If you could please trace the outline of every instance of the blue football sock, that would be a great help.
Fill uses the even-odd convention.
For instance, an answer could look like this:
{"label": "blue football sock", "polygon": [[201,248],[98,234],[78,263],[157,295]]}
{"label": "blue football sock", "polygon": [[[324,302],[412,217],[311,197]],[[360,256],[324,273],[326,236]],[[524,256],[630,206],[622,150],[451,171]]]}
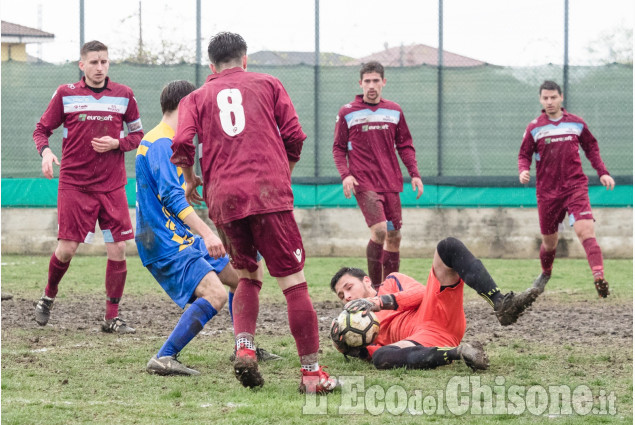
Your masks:
{"label": "blue football sock", "polygon": [[204,298],[198,298],[183,314],[173,331],[159,351],[156,357],[171,356],[180,352],[203,328],[205,324],[217,314],[217,310]]}
{"label": "blue football sock", "polygon": [[234,292],[229,291],[228,298],[228,307],[231,319],[233,325],[233,306],[232,308],[233,302]]}

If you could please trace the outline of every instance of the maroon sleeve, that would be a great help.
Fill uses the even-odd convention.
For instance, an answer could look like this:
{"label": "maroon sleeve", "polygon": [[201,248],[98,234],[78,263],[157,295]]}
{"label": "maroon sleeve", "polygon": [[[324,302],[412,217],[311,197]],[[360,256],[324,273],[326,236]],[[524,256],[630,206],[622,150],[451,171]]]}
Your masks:
{"label": "maroon sleeve", "polygon": [[281,137],[284,143],[289,162],[295,162],[299,161],[303,143],[307,136],[303,131],[297,114],[290,98],[283,86],[281,82],[277,81],[275,87],[276,94],[274,115],[280,132]]}
{"label": "maroon sleeve", "polygon": [[173,154],[171,158],[172,163],[183,168],[191,167],[194,163],[195,153],[195,148],[193,142],[194,137],[197,131],[197,120],[195,103],[192,95],[188,95],[180,101],[179,105],[178,118],[179,124],[172,145]]}
{"label": "maroon sleeve", "polygon": [[406,167],[410,176],[413,177],[421,177],[418,170],[415,150],[411,134],[408,127],[403,111],[401,111],[401,117],[398,124],[396,132],[395,143],[396,148],[402,161]]}
{"label": "maroon sleeve", "polygon": [[348,165],[347,159],[348,139],[348,125],[340,110],[337,116],[335,127],[334,141],[332,150],[335,164],[342,180],[351,175]]}
{"label": "maroon sleeve", "polygon": [[119,150],[126,152],[137,149],[144,135],[137,103],[131,90],[130,89],[128,96],[129,101],[127,109],[123,119],[126,124],[128,132],[127,136],[119,140]]}
{"label": "maroon sleeve", "polygon": [[586,156],[597,173],[599,178],[603,175],[610,175],[601,158],[599,149],[598,142],[589,130],[585,123],[579,138],[580,144]]}
{"label": "maroon sleeve", "polygon": [[54,130],[60,126],[64,121],[64,111],[61,97],[58,93],[59,89],[55,92],[46,110],[37,124],[33,134],[33,138],[37,150],[40,154],[44,148],[48,146],[48,140]]}
{"label": "maroon sleeve", "polygon": [[531,167],[532,157],[535,151],[535,143],[529,127],[527,127],[526,131],[525,131],[518,156],[518,172],[519,174],[525,170],[529,171]]}

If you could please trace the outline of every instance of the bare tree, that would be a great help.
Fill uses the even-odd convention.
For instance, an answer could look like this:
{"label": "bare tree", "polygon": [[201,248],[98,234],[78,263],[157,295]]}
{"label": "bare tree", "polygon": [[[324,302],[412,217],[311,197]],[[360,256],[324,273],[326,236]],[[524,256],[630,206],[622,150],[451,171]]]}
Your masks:
{"label": "bare tree", "polygon": [[633,65],[633,29],[621,26],[609,31],[602,32],[596,39],[589,43],[587,50],[592,61],[596,63],[606,64],[613,63],[628,64]]}

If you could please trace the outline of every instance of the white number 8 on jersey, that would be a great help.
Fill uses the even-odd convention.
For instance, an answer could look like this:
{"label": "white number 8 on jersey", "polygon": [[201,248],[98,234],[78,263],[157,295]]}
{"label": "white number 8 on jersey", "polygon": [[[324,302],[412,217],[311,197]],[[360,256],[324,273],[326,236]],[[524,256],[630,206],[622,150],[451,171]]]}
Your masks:
{"label": "white number 8 on jersey", "polygon": [[[245,120],[244,109],[242,105],[242,93],[237,89],[222,89],[217,96],[217,103],[220,110],[219,116],[222,127],[226,134],[233,137],[241,133],[245,127]],[[233,121],[232,118],[232,112],[233,114]]]}

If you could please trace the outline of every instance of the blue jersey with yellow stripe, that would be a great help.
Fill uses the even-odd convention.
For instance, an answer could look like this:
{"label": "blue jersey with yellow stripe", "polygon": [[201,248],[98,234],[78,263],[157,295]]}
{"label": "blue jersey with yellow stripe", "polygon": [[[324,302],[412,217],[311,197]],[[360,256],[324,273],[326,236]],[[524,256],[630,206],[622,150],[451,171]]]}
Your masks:
{"label": "blue jersey with yellow stripe", "polygon": [[138,148],[135,162],[136,174],[136,233],[135,240],[140,258],[144,266],[171,256],[192,244],[194,240],[193,232],[182,221],[188,214],[193,213],[193,209],[185,198],[185,184],[182,169],[171,163],[173,130],[168,124],[162,122],[145,135]]}

